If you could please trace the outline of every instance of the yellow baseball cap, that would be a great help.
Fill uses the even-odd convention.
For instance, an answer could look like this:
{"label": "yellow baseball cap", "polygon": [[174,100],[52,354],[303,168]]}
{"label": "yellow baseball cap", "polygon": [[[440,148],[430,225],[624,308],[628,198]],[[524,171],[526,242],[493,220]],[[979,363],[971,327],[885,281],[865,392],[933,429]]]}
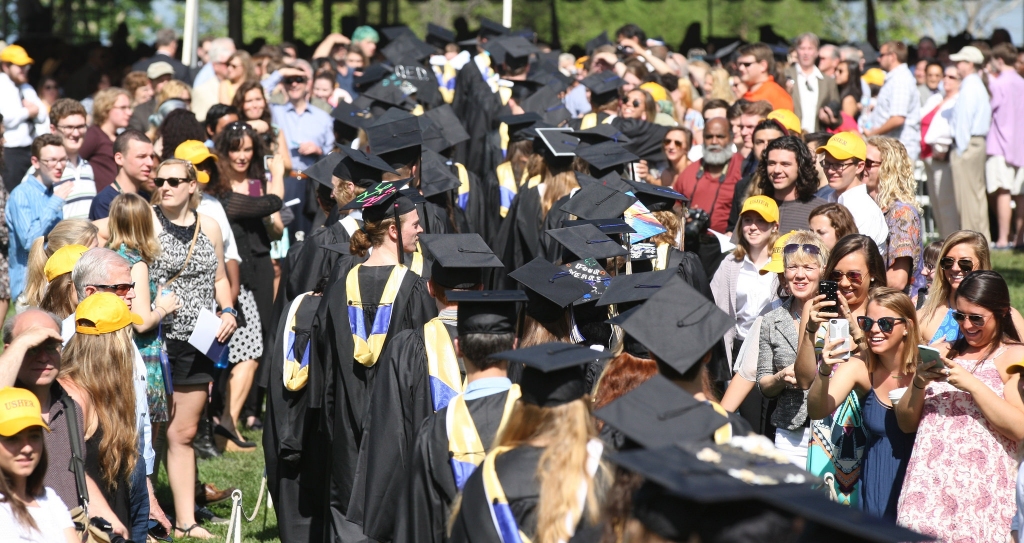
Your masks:
{"label": "yellow baseball cap", "polygon": [[779,237],[773,247],[770,261],[761,268],[758,272],[762,275],[769,273],[782,273],[784,270],[784,249],[787,243],[788,239],[792,236],[795,231],[791,231]]}
{"label": "yellow baseball cap", "polygon": [[836,134],[830,137],[826,145],[817,148],[815,153],[820,154],[827,152],[836,160],[846,160],[850,158],[856,158],[862,161],[866,159],[866,143],[857,133],[848,131]]}
{"label": "yellow baseball cap", "polygon": [[99,335],[117,331],[131,324],[141,325],[143,321],[140,316],[131,312],[123,300],[113,293],[101,292],[89,296],[80,302],[75,313],[76,325],[76,332],[89,335]]}
{"label": "yellow baseball cap", "polygon": [[748,211],[752,211],[756,212],[766,221],[772,223],[777,223],[779,219],[779,211],[777,203],[771,197],[760,195],[747,198],[741,210],[740,215]]}
{"label": "yellow baseball cap", "polygon": [[23,66],[33,64],[34,60],[29,56],[24,48],[18,45],[9,45],[0,52],[0,62],[11,63],[19,66]]}
{"label": "yellow baseball cap", "polygon": [[767,115],[767,119],[776,120],[788,131],[792,134],[802,134],[802,129],[800,120],[793,111],[786,109],[776,109]]}
{"label": "yellow baseball cap", "polygon": [[194,164],[198,164],[212,157],[215,161],[219,159],[203,142],[196,140],[187,140],[178,145],[174,153],[175,158],[188,161]]}
{"label": "yellow baseball cap", "polygon": [[58,276],[71,272],[78,261],[81,257],[89,248],[82,245],[67,245],[57,250],[47,260],[44,269],[44,273],[48,282],[52,282]]}
{"label": "yellow baseball cap", "polygon": [[41,408],[37,397],[31,392],[25,389],[12,387],[6,387],[0,390],[0,435],[7,437],[13,436],[25,429],[35,426],[39,426],[49,431],[49,428],[43,420],[41,414]]}
{"label": "yellow baseball cap", "polygon": [[881,68],[871,68],[864,73],[861,78],[862,80],[870,85],[874,85],[880,87],[884,85],[886,74]]}
{"label": "yellow baseball cap", "polygon": [[667,90],[662,86],[653,82],[648,82],[641,85],[640,88],[651,94],[655,101],[669,100],[669,96]]}

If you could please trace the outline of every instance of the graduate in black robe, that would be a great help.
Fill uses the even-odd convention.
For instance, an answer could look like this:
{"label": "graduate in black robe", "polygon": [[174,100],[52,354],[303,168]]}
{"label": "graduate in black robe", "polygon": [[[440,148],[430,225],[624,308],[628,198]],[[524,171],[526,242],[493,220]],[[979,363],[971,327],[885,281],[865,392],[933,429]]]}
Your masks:
{"label": "graduate in black robe", "polygon": [[601,124],[611,124],[629,140],[623,146],[641,158],[650,162],[664,161],[665,157],[662,148],[662,141],[670,128],[638,119],[627,119],[618,116],[619,89],[625,84],[624,80],[609,72],[600,72],[583,79],[580,83],[591,90],[590,99],[592,112],[579,118],[570,120],[568,124],[575,131],[586,130]]}
{"label": "graduate in black robe", "polygon": [[[363,418],[376,370],[376,362],[390,340],[401,330],[420,327],[436,315],[436,306],[427,294],[426,283],[406,266],[396,268],[399,253],[408,264],[408,253],[414,253],[420,230],[415,205],[396,189],[401,182],[383,183],[363,193],[346,207],[362,208],[364,227],[352,237],[353,258],[342,258],[335,264],[314,320],[312,335],[316,341],[310,365],[309,380],[310,408],[318,410],[318,424],[325,437],[330,456],[328,464],[330,476],[329,493],[322,497],[323,511],[335,537],[344,540],[363,540],[361,529],[346,519],[363,427]],[[392,303],[384,296],[389,279],[397,280],[401,276]],[[350,311],[361,311],[364,317],[354,330],[349,317]],[[350,280],[358,281],[358,292],[349,292],[347,285]],[[389,311],[390,317],[375,318],[385,310]],[[371,253],[367,259],[367,245],[373,245]],[[393,224],[397,215],[400,226]]]}
{"label": "graduate in black robe", "polygon": [[[602,448],[594,438],[597,434],[586,404],[589,400],[584,364],[611,357],[610,351],[600,352],[582,346],[559,343],[547,343],[532,347],[495,354],[493,358],[512,360],[525,364],[520,385],[522,396],[514,410],[525,413],[521,416],[514,412],[492,451],[469,478],[464,488],[460,507],[454,519],[450,541],[456,543],[501,541],[499,533],[519,532],[534,541],[539,531],[554,532],[569,542],[595,540],[597,528],[593,514],[599,505],[592,491],[598,483]],[[579,465],[564,466],[562,471],[543,465],[545,454],[564,455],[574,449]],[[548,486],[561,488],[561,492],[573,495],[571,511],[567,503],[545,503],[541,496],[541,489]],[[555,513],[549,525],[539,525],[540,509]],[[586,484],[588,491],[582,502],[577,502],[576,493],[581,484]],[[566,529],[567,515],[579,512],[569,523],[571,529]],[[543,447],[531,444],[536,439],[546,441]],[[560,416],[544,417],[552,410],[558,411]]]}
{"label": "graduate in black robe", "polygon": [[364,535],[379,541],[390,541],[393,535],[396,513],[408,467],[409,457],[417,431],[425,418],[447,405],[450,399],[463,391],[464,373],[452,344],[458,336],[456,321],[457,304],[447,299],[447,295],[463,290],[481,288],[481,269],[502,266],[477,234],[425,235],[421,237],[422,245],[434,256],[428,290],[436,301],[439,316],[421,327],[401,331],[396,334],[377,363],[376,374],[365,417],[356,473],[348,509],[349,520],[362,526]]}

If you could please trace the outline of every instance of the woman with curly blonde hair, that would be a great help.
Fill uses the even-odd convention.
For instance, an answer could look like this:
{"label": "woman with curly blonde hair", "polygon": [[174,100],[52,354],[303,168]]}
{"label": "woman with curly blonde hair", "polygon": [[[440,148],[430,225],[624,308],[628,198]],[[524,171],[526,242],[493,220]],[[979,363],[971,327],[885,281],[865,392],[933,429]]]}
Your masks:
{"label": "woman with curly blonde hair", "polygon": [[706,100],[718,99],[723,100],[732,105],[737,99],[730,84],[730,74],[726,69],[719,67],[715,67],[708,72],[705,76],[704,83],[704,89]]}
{"label": "woman with curly blonde hair", "polygon": [[889,237],[882,251],[885,261],[888,286],[912,295],[926,282],[921,273],[921,254],[924,245],[920,209],[916,201],[917,182],[914,176],[914,165],[902,143],[894,138],[876,136],[867,139],[867,159],[865,163],[865,181],[868,191],[883,212],[889,231]]}

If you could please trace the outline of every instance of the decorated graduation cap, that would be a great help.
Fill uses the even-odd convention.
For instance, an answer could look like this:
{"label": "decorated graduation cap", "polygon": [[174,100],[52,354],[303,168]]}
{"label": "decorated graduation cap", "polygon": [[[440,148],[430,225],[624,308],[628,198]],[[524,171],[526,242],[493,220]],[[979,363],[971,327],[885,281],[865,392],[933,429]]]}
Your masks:
{"label": "decorated graduation cap", "polygon": [[371,85],[381,80],[392,73],[391,69],[383,64],[377,63],[367,67],[362,71],[362,75],[358,75],[353,78],[353,84],[357,90],[363,91]]}
{"label": "decorated graduation cap", "polygon": [[458,303],[457,331],[460,337],[469,334],[507,334],[516,332],[518,305],[527,301],[525,292],[518,290],[486,290],[482,291],[469,290],[465,291],[453,291],[446,293],[447,300]]}
{"label": "decorated graduation cap", "polygon": [[482,268],[502,268],[502,263],[493,253],[478,233],[471,234],[421,234],[419,239],[433,257],[430,279],[441,286],[450,289],[468,289],[482,283]]}
{"label": "decorated graduation cap", "polygon": [[382,177],[384,173],[398,174],[394,169],[378,156],[356,149],[341,147],[339,153],[331,153],[341,155],[340,160],[336,161],[333,171],[333,176],[343,180],[352,182],[355,186],[366,189],[382,182]]}
{"label": "decorated graduation cap", "polygon": [[591,290],[590,286],[572,276],[567,270],[538,257],[508,275],[523,285],[529,298],[526,314],[542,323],[552,323],[563,317],[566,308]]}
{"label": "decorated graduation cap", "polygon": [[542,118],[539,114],[533,113],[525,113],[516,115],[505,115],[498,118],[499,122],[504,123],[507,127],[507,132],[510,142],[526,140],[532,140],[537,136],[536,127],[538,123],[542,123]]}
{"label": "decorated graduation cap", "polygon": [[440,49],[444,49],[447,45],[456,42],[456,34],[451,30],[441,26],[428,22],[425,42]]}
{"label": "decorated graduation cap", "polygon": [[546,233],[561,244],[572,256],[571,258],[562,258],[569,261],[587,258],[605,259],[625,255],[627,251],[620,244],[603,233],[595,226],[591,224],[584,224],[576,226],[547,230]]}
{"label": "decorated graduation cap", "polygon": [[479,35],[482,37],[487,37],[502,36],[509,33],[510,29],[493,20],[481,16],[480,21]]}
{"label": "decorated graduation cap", "polygon": [[302,172],[303,175],[314,180],[318,183],[333,190],[334,186],[332,178],[333,173],[336,167],[347,155],[340,152],[332,152],[319,160]]}
{"label": "decorated graduation cap", "polygon": [[462,124],[455,115],[450,105],[444,104],[438,107],[432,108],[424,113],[424,116],[430,119],[441,131],[446,146],[441,149],[433,148],[434,151],[440,152],[470,139],[469,135],[464,128]]}
{"label": "decorated graduation cap", "polygon": [[689,202],[688,198],[669,187],[665,187],[648,183],[632,181],[625,181],[632,187],[632,191],[649,211],[670,211],[677,201]]}
{"label": "decorated graduation cap", "polygon": [[582,141],[589,144],[596,144],[608,141],[612,141],[619,144],[626,144],[630,143],[630,139],[624,135],[621,131],[612,124],[605,124],[601,123],[585,130],[577,130],[572,133]]}
{"label": "decorated graduation cap", "polygon": [[428,148],[424,148],[422,152],[420,183],[420,189],[423,196],[427,198],[450,191],[458,189],[461,183],[457,175],[451,171],[445,158]]}
{"label": "decorated graduation cap", "polygon": [[585,364],[613,357],[610,351],[599,351],[575,344],[556,342],[551,342],[527,348],[501,352],[490,356],[491,359],[519,362],[525,365],[519,384],[522,391],[521,401],[542,407],[556,407],[577,400],[589,393],[586,381]]}
{"label": "decorated graduation cap", "polygon": [[633,186],[621,177],[618,172],[613,171],[606,174],[599,179],[587,174],[576,173],[577,180],[581,187],[591,184],[598,184],[615,190],[624,193],[631,192],[635,193]]}
{"label": "decorated graduation cap", "polygon": [[[586,258],[562,265],[569,271],[571,275],[590,286],[590,292],[585,294],[573,303],[574,309],[574,317],[579,317],[579,315],[575,315],[576,307],[591,302],[597,301],[605,291],[610,282],[611,278],[608,273],[600,263],[594,258]],[[604,316],[608,315],[605,311]]]}
{"label": "decorated graduation cap", "polygon": [[591,103],[598,104],[604,104],[617,99],[619,89],[625,84],[624,80],[613,72],[606,71],[592,74],[581,80],[581,84],[591,91]]}
{"label": "decorated graduation cap", "polygon": [[357,196],[341,209],[361,209],[363,220],[367,222],[377,223],[389,218],[402,215],[416,210],[415,203],[399,191],[399,187],[404,186],[408,180],[379,183]]}
{"label": "decorated graduation cap", "polygon": [[658,296],[652,297],[630,318],[621,325],[623,330],[645,346],[657,358],[679,373],[684,374],[718,343],[735,323],[729,316],[680,277],[673,277],[658,292]]}
{"label": "decorated graduation cap", "polygon": [[636,230],[634,229],[622,219],[594,219],[588,220],[579,219],[575,220],[564,220],[560,223],[562,227],[571,227],[585,224],[589,224],[597,227],[600,232],[606,235],[617,234],[629,234],[636,233]]}
{"label": "decorated graduation cap", "polygon": [[637,199],[634,197],[602,185],[593,184],[585,185],[571,198],[560,206],[561,210],[585,220],[598,219],[608,219],[621,218],[623,214]]}
{"label": "decorated graduation cap", "polygon": [[627,150],[619,144],[612,141],[607,141],[593,145],[580,146],[575,154],[586,161],[591,167],[591,173],[596,177],[604,176],[611,169],[621,170],[624,165],[640,160],[638,156]]}
{"label": "decorated graduation cap", "polygon": [[416,117],[398,108],[391,108],[371,125],[365,128],[369,142],[371,151],[380,156],[397,151],[419,147],[422,143],[422,137],[419,122]]}
{"label": "decorated graduation cap", "polygon": [[[615,276],[612,280],[597,306],[605,306],[613,304],[623,304],[641,302],[647,300],[662,288],[676,274],[675,270],[662,270]],[[620,306],[619,310],[624,309]]]}
{"label": "decorated graduation cap", "polygon": [[332,110],[332,117],[343,125],[357,129],[363,128],[372,122],[367,109],[358,107],[352,104],[339,101],[338,105]]}

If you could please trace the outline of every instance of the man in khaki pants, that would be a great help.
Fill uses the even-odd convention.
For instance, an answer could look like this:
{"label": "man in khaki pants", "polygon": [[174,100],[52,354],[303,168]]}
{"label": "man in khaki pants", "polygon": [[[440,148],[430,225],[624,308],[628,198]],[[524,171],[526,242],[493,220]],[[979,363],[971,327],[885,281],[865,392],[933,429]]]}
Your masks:
{"label": "man in khaki pants", "polygon": [[985,58],[978,48],[966,45],[959,53],[949,56],[955,63],[962,80],[958,99],[951,112],[950,126],[954,141],[950,156],[952,179],[962,229],[976,231],[984,235],[986,239],[990,238],[985,172],[986,152],[986,137],[990,128],[992,115],[988,92],[979,74],[985,63]]}

